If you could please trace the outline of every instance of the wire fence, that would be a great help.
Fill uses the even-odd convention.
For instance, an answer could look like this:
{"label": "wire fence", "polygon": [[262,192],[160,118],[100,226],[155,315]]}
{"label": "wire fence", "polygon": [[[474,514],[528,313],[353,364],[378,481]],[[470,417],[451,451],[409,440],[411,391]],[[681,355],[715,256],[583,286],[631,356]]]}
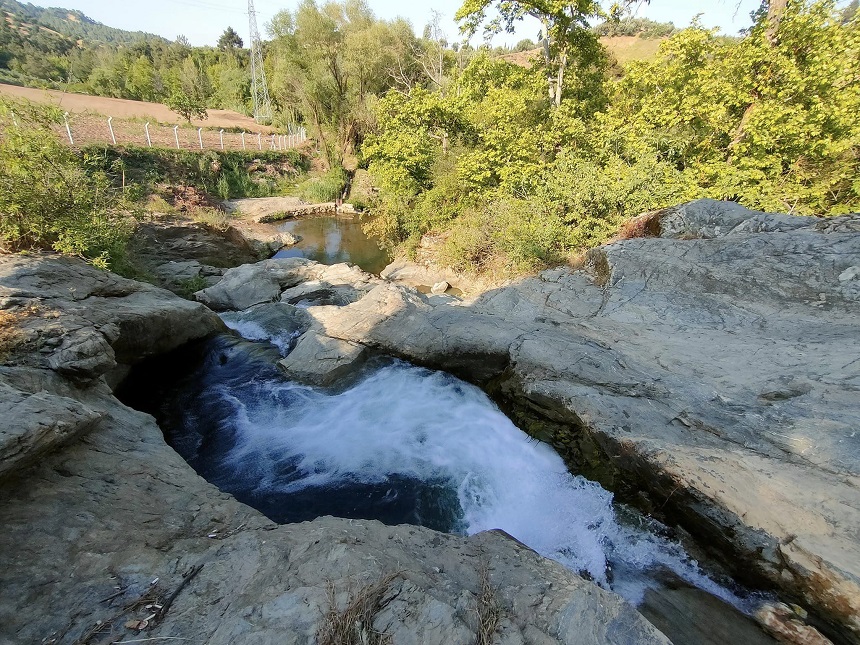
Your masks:
{"label": "wire fence", "polygon": [[174,126],[140,120],[115,120],[111,117],[66,113],[64,122],[55,128],[57,134],[71,145],[78,147],[94,144],[123,145],[181,149],[194,151],[209,150],[284,150],[301,146],[308,140],[305,128],[297,126],[289,128],[287,132],[238,131],[234,128],[225,128]]}

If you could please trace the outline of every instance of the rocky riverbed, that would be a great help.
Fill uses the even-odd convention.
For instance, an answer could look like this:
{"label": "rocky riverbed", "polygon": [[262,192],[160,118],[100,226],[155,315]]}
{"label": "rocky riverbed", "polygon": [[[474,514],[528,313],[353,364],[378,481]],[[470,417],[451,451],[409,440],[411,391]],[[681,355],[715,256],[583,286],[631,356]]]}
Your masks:
{"label": "rocky riverbed", "polygon": [[342,265],[327,267],[301,259],[269,260],[226,270],[190,302],[153,287],[98,271],[73,260],[45,257],[0,257],[0,310],[8,323],[2,335],[0,465],[0,638],[13,642],[102,643],[144,637],[190,638],[209,643],[310,642],[340,620],[357,620],[367,639],[383,631],[399,642],[470,643],[490,620],[501,642],[639,643],[668,641],[624,601],[495,531],[462,538],[415,527],[326,518],[280,527],[201,480],[167,444],[153,418],[119,404],[112,392],[136,363],[226,328],[215,311],[230,312],[228,322],[304,332],[281,366],[291,377],[324,384],[355,370],[369,354],[384,353],[453,372],[487,389],[523,428],[554,445],[573,470],[597,479],[624,499],[682,529],[744,582],[777,590],[797,607],[761,617],[776,633],[799,642],[821,637],[802,624],[804,618],[838,641],[860,642],[860,441],[855,434],[860,418],[860,220],[856,216],[824,220],[760,214],[726,203],[699,201],[661,214],[658,237],[625,241],[594,250],[583,269],[559,268],[470,300],[425,294]]}
{"label": "rocky riverbed", "polygon": [[623,241],[592,251],[583,270],[556,269],[468,301],[431,296],[342,267],[329,268],[295,261],[270,261],[229,270],[220,283],[197,294],[198,300],[217,310],[246,309],[302,292],[306,302],[316,294],[338,293],[352,304],[309,306],[310,327],[300,346],[331,353],[333,341],[343,343],[343,361],[284,360],[284,368],[299,378],[324,379],[327,368],[361,356],[357,345],[451,371],[489,389],[527,431],[554,444],[575,471],[590,475],[627,500],[689,531],[742,580],[780,590],[815,614],[825,630],[852,641],[860,639],[860,440],[856,432],[860,415],[860,220],[856,215],[826,220],[755,213],[733,204],[702,200],[661,214],[658,237]]}

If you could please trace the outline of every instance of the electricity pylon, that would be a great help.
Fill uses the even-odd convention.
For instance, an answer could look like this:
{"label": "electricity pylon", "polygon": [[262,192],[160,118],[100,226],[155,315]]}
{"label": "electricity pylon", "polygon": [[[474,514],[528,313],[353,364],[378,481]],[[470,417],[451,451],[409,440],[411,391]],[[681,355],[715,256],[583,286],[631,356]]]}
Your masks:
{"label": "electricity pylon", "polygon": [[272,119],[272,109],[264,70],[261,38],[257,27],[256,14],[253,0],[248,0],[249,30],[250,30],[251,50],[252,91],[254,102],[254,118],[257,123],[270,123]]}

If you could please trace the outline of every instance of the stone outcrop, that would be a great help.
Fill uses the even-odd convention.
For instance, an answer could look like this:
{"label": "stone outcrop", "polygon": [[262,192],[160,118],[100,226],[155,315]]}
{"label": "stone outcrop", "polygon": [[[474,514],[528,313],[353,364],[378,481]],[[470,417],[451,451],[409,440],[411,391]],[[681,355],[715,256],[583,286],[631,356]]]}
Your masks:
{"label": "stone outcrop", "polygon": [[[0,527],[0,642],[69,644],[170,639],[214,644],[311,643],[327,625],[356,625],[349,608],[363,598],[374,598],[370,621],[357,626],[356,638],[367,638],[371,630],[389,635],[395,643],[475,643],[479,611],[493,618],[498,638],[507,643],[668,643],[667,639],[625,602],[496,531],[465,538],[411,526],[388,527],[376,522],[322,518],[313,522],[279,527],[204,481],[168,446],[152,417],[123,406],[113,395],[109,382],[118,381],[122,367],[224,328],[213,312],[157,288],[122,279],[67,258],[0,257],[0,311],[13,317],[21,332],[5,347],[0,373]],[[252,310],[259,321],[284,319],[303,324],[291,305],[273,302]],[[319,267],[303,270],[315,279],[324,278]]]}
{"label": "stone outcrop", "polygon": [[366,357],[367,351],[363,345],[321,335],[309,330],[298,341],[295,347],[286,358],[281,360],[279,364],[289,377],[300,382],[324,386],[332,384],[355,370]]}
{"label": "stone outcrop", "polygon": [[[860,421],[860,217],[822,219],[760,214],[734,204],[703,200],[662,212],[655,220],[658,237],[625,240],[591,251],[584,269],[558,268],[465,302],[432,301],[409,288],[364,277],[366,296],[346,306],[310,306],[313,331],[456,373],[491,389],[526,430],[554,444],[575,470],[592,476],[630,501],[690,531],[745,582],[775,588],[809,610],[830,632],[852,641],[860,640],[860,448],[856,434]],[[275,300],[277,288],[298,285],[310,269],[297,266],[283,271],[267,298]],[[230,304],[226,280],[203,293],[219,293],[219,302]]]}

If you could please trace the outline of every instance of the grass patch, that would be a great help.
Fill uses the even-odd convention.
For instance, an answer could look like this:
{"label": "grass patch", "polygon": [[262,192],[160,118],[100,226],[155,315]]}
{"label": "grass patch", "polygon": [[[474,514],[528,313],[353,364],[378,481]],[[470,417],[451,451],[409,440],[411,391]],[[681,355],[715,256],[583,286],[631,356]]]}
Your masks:
{"label": "grass patch", "polygon": [[230,226],[234,216],[216,208],[198,208],[189,210],[186,214],[195,222],[207,225],[222,231],[227,229]]}
{"label": "grass patch", "polygon": [[337,609],[336,590],[332,582],[327,587],[329,608],[317,632],[317,645],[387,645],[393,642],[390,635],[376,630],[373,625],[376,616],[391,600],[389,593],[392,582],[397,578],[399,574],[389,574],[373,582],[366,584],[354,591],[350,591],[348,602],[342,610]]}
{"label": "grass patch", "polygon": [[344,168],[337,167],[330,170],[320,177],[310,177],[295,186],[291,192],[296,196],[308,202],[317,203],[333,202],[341,198],[348,184],[349,178]]}
{"label": "grass patch", "polygon": [[198,276],[180,282],[175,292],[182,297],[191,300],[194,293],[208,287],[209,285],[203,276]]}
{"label": "grass patch", "polygon": [[249,197],[266,197],[283,193],[290,180],[307,171],[310,165],[310,159],[299,150],[276,151],[226,151],[212,150],[201,152],[132,146],[114,147],[93,145],[82,150],[90,165],[111,175],[116,185],[121,185],[134,198],[140,199],[159,190],[164,185],[185,185],[197,188],[210,195],[225,199]]}

